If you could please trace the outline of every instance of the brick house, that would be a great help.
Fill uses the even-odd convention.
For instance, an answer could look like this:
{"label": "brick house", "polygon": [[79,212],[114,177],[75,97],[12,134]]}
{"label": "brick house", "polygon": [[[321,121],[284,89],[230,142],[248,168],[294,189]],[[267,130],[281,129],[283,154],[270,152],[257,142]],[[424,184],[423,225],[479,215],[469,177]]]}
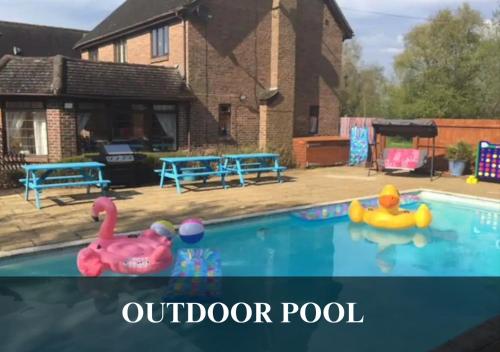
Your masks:
{"label": "brick house", "polygon": [[[165,150],[221,144],[257,145],[263,148],[290,146],[293,136],[334,135],[339,133],[339,102],[336,92],[339,84],[343,41],[354,34],[335,2],[331,0],[128,0],[76,44],[75,49],[81,51],[81,61],[59,56],[47,59],[6,57],[0,64],[0,87],[2,143],[4,151],[20,151],[37,158],[46,158],[51,161],[92,149],[97,143],[127,139],[142,149]],[[44,135],[39,133],[45,117],[49,143],[41,148]],[[18,118],[20,109],[27,117],[22,124]],[[17,134],[16,123],[27,131]],[[29,70],[38,65],[44,66],[42,70]],[[23,141],[30,145],[22,150]],[[31,77],[22,73],[29,71]]]}

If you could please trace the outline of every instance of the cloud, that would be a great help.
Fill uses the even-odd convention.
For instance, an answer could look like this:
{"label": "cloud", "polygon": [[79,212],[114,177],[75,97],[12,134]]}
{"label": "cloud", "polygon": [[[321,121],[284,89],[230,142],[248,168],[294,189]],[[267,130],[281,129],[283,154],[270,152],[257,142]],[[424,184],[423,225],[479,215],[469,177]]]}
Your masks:
{"label": "cloud", "polygon": [[[381,12],[411,16],[422,16],[426,17],[430,15],[432,11],[448,7],[457,7],[461,5],[466,1],[462,0],[400,0],[396,1],[392,0],[379,0],[375,1],[371,0],[337,0],[337,3],[342,7],[366,11]],[[475,8],[490,5],[496,1],[489,0],[469,0],[468,3]]]}
{"label": "cloud", "polygon": [[[404,37],[416,25],[423,23],[443,8],[457,8],[463,4],[465,0],[397,0],[337,0],[337,1],[354,30],[356,39],[360,42],[363,49],[363,59],[368,64],[382,65],[391,72],[394,57],[404,51]],[[494,10],[500,6],[499,2],[492,0],[468,0],[471,7],[481,12],[484,18],[490,18]]]}
{"label": "cloud", "polygon": [[391,54],[393,55],[397,55],[401,54],[404,50],[404,48],[388,47],[386,48],[382,48],[381,51],[383,53]]}

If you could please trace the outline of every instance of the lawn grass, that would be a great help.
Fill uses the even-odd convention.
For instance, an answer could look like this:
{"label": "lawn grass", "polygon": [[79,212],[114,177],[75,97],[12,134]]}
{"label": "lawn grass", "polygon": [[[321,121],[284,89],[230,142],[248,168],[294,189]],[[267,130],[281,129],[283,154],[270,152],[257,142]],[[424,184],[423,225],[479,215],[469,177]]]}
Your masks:
{"label": "lawn grass", "polygon": [[388,137],[387,140],[387,147],[392,148],[406,148],[408,149],[413,148],[413,143],[412,139],[408,139],[400,137]]}

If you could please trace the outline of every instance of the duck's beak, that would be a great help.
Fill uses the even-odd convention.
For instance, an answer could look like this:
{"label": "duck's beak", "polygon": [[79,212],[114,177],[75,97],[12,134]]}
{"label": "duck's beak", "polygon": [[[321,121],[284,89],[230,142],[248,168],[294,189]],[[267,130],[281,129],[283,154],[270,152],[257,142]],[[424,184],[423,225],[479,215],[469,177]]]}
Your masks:
{"label": "duck's beak", "polygon": [[398,196],[390,195],[384,195],[379,197],[379,202],[380,206],[381,206],[388,209],[398,206],[400,201]]}

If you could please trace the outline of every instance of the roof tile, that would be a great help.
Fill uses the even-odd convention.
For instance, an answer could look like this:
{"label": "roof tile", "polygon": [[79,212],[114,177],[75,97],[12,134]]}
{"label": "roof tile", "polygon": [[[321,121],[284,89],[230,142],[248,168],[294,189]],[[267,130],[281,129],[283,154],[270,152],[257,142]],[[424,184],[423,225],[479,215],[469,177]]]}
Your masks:
{"label": "roof tile", "polygon": [[[100,98],[111,98],[149,100],[158,100],[187,99],[192,97],[192,93],[187,87],[177,68],[171,68],[157,66],[95,62],[77,59],[56,57],[44,58],[24,58],[11,56],[2,58],[4,65],[0,64],[0,95],[23,95],[62,96]],[[54,83],[59,79],[63,81],[59,83],[63,89],[59,92],[55,90]],[[58,64],[63,65],[61,70],[55,69]],[[57,71],[63,72],[61,79],[57,75]]]}

